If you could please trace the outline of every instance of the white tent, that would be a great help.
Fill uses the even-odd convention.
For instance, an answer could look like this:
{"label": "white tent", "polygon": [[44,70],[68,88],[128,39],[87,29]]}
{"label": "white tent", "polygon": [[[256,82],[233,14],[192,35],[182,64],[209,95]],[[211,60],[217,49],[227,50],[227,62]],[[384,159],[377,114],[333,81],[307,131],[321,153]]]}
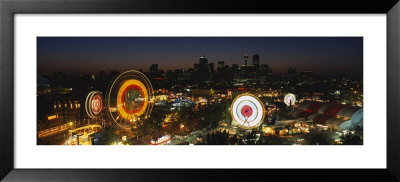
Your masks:
{"label": "white tent", "polygon": [[350,129],[351,129],[356,126],[359,126],[363,127],[363,109],[361,109],[359,110],[353,114],[351,120],[349,120],[343,123],[339,126],[341,130]]}

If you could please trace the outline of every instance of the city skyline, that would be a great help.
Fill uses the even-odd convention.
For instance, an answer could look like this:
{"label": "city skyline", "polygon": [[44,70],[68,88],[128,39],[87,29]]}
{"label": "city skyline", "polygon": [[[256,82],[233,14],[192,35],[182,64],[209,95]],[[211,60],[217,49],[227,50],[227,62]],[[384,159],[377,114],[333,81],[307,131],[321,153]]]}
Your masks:
{"label": "city skyline", "polygon": [[151,64],[158,64],[158,68],[165,71],[169,70],[193,68],[194,64],[198,64],[201,56],[206,56],[209,63],[213,63],[216,67],[219,61],[224,61],[226,65],[238,64],[240,66],[244,64],[243,56],[248,53],[249,59],[248,64],[252,64],[252,57],[256,54],[260,56],[260,64],[266,64],[273,69],[273,74],[286,74],[290,67],[295,67],[297,72],[312,71],[317,74],[326,74],[339,73],[354,76],[362,76],[363,63],[363,37],[91,37],[37,37],[37,47],[38,73],[58,72],[75,73],[96,73],[101,70],[108,71],[121,71],[134,69],[148,72]]}

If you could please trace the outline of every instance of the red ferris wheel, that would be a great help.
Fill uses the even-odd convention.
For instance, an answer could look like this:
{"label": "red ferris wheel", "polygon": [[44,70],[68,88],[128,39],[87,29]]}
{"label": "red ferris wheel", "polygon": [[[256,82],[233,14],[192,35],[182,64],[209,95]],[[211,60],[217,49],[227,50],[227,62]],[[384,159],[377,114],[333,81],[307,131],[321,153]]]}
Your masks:
{"label": "red ferris wheel", "polygon": [[150,115],[154,104],[153,97],[154,99],[153,89],[151,84],[148,78],[142,73],[137,71],[131,70],[132,71],[127,71],[121,74],[115,78],[109,87],[108,92],[106,96],[108,111],[113,121],[118,125],[126,129],[130,128],[132,124],[143,119],[147,119]]}

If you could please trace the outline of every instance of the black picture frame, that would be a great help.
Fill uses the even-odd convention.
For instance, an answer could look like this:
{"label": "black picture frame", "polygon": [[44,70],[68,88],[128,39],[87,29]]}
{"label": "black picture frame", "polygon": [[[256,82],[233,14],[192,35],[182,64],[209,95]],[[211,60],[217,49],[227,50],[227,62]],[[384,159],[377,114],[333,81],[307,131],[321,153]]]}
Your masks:
{"label": "black picture frame", "polygon": [[[226,1],[198,0],[142,0],[124,1],[102,0],[95,1],[89,0],[78,1],[74,0],[0,0],[0,87],[0,164],[1,168],[0,179],[7,181],[162,181],[209,181],[226,180],[230,178],[247,180],[246,181],[259,179],[287,181],[291,180],[322,181],[359,181],[363,180],[384,181],[400,181],[400,127],[399,96],[400,86],[399,82],[400,74],[400,3],[396,0],[389,0],[385,1],[379,0],[370,1],[342,0],[305,0],[301,1],[289,0],[270,0],[266,1],[256,0],[249,1],[241,0]],[[103,169],[99,170],[89,169],[14,169],[14,55],[14,15],[20,13],[152,13],[237,13],[241,14],[252,13],[348,13],[381,13],[387,15],[387,169],[245,169],[200,169]]]}

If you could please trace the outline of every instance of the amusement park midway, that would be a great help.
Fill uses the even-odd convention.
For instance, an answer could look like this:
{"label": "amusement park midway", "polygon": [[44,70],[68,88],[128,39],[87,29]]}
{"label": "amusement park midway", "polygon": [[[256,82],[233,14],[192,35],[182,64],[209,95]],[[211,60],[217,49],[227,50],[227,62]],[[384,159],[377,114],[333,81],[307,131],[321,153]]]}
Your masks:
{"label": "amusement park midway", "polygon": [[[137,71],[129,71],[120,74],[130,74],[115,79],[111,85],[110,91],[92,91],[87,93],[82,106],[80,100],[54,101],[51,115],[47,114],[46,119],[52,123],[61,123],[38,131],[38,145],[45,145],[187,145],[238,145],[255,144],[264,145],[273,144],[292,145],[313,144],[318,145],[329,144],[343,144],[344,136],[357,133],[362,127],[362,103],[358,100],[354,100],[350,103],[327,100],[318,93],[308,96],[271,89],[259,89],[249,88],[243,85],[233,89],[197,89],[185,88],[182,92],[178,92],[165,89],[153,89],[150,80],[144,74]],[[58,90],[49,88],[45,88],[44,94],[70,94],[71,89]],[[91,75],[92,78],[96,79],[96,75]],[[143,79],[142,81],[129,81]],[[123,77],[123,81],[118,79]],[[83,109],[84,113],[80,113]]]}

